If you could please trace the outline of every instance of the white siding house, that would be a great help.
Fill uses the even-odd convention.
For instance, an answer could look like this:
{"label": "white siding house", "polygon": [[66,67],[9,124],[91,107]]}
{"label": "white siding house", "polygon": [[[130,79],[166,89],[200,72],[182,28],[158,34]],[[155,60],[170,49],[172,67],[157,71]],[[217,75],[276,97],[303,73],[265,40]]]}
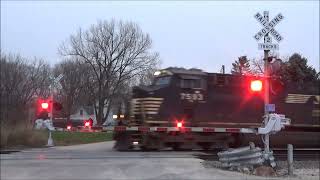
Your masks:
{"label": "white siding house", "polygon": [[70,115],[70,120],[75,121],[82,121],[87,120],[91,118],[93,121],[93,125],[96,125],[97,121],[96,122],[96,117],[95,113],[94,108],[89,106],[84,106],[86,107],[81,107],[76,110],[74,114]]}
{"label": "white siding house", "polygon": [[[93,107],[89,106],[85,106],[77,109],[74,113],[75,114],[70,115],[70,120],[73,121],[82,121],[87,120],[91,118],[93,121],[93,125],[96,125],[97,123],[96,119],[96,115]],[[114,114],[112,109],[111,109],[108,116],[106,120],[103,124],[105,125],[114,123],[113,116],[112,118],[113,114]],[[104,108],[104,114],[106,113],[107,109],[108,108]]]}

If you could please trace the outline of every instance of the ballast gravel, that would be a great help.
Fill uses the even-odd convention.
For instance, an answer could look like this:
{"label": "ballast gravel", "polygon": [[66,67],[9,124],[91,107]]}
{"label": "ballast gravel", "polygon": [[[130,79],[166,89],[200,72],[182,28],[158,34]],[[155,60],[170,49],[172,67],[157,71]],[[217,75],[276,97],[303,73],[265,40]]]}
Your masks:
{"label": "ballast gravel", "polygon": [[[320,164],[319,160],[308,160],[306,161],[294,161],[294,175],[292,176],[288,176],[288,168],[287,161],[276,161],[276,166],[274,169],[277,175],[273,176],[274,178],[295,179],[302,179],[307,180],[312,179],[319,180],[320,178],[319,176],[320,172]],[[221,163],[218,161],[208,160],[204,160],[202,163],[205,168],[216,168],[223,169],[227,171],[230,171],[230,169],[222,168]],[[254,168],[251,168],[244,167],[240,168],[233,168],[232,170],[238,171],[249,175],[254,175]]]}

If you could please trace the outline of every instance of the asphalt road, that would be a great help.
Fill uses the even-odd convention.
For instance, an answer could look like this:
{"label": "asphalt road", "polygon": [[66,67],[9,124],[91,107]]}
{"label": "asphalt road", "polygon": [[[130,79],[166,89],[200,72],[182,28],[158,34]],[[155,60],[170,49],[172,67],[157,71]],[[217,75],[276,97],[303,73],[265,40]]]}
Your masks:
{"label": "asphalt road", "polygon": [[239,173],[212,168],[207,168],[202,165],[203,160],[198,158],[199,155],[205,155],[205,152],[195,151],[180,151],[140,152],[142,151],[124,152],[119,152],[112,150],[113,142],[104,142],[91,144],[48,148],[24,150],[24,151],[7,154],[1,154],[1,180],[8,179],[26,179],[30,180],[45,179],[185,179],[264,179],[263,177],[251,176]]}

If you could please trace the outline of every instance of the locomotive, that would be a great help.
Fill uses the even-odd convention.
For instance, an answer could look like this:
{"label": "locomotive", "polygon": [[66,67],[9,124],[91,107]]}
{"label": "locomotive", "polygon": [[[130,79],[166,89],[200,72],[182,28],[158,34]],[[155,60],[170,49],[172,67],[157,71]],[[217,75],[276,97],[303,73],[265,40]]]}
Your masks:
{"label": "locomotive", "polygon": [[[118,119],[118,126],[114,127],[115,149],[120,150],[129,150],[135,145],[139,145],[141,149],[154,150],[170,147],[174,149],[189,149],[200,148],[205,149],[237,146],[252,141],[261,144],[260,135],[241,133],[241,128],[257,128],[262,126],[264,110],[264,86],[266,79],[258,76],[251,76],[215,73],[209,73],[198,69],[170,68],[155,71],[153,85],[145,86],[137,86],[133,88],[129,117],[122,119]],[[278,78],[268,78],[270,86],[269,92],[270,96],[270,103],[275,105],[276,113],[282,114],[291,119],[291,124],[279,133],[271,136],[270,147],[283,147],[288,143],[303,147],[319,147],[320,136],[319,82],[312,82],[300,84],[294,82],[284,83]]]}

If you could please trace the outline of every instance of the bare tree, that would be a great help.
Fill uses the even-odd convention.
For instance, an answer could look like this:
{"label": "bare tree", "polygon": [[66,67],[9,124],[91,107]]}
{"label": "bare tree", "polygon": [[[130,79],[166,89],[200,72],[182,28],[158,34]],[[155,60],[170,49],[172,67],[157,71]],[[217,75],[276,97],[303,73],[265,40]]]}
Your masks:
{"label": "bare tree", "polygon": [[83,97],[83,92],[87,83],[86,79],[90,70],[88,66],[77,59],[66,59],[61,62],[55,66],[54,71],[54,73],[57,77],[60,73],[64,75],[60,82],[62,86],[62,88],[59,92],[57,98],[63,105],[63,111],[64,117],[68,117],[69,118],[73,110],[75,110],[78,106],[83,105],[84,101],[81,100],[85,97]]}
{"label": "bare tree", "polygon": [[11,55],[1,54],[1,74],[0,79],[1,83],[0,87],[1,115],[2,122],[4,119],[8,122],[15,124],[22,120],[26,121],[26,114],[28,110],[32,105],[33,99],[38,96],[47,96],[48,94],[49,77],[50,73],[50,68],[48,64],[44,63],[44,61],[36,58],[32,61],[22,57],[19,55]]}
{"label": "bare tree", "polygon": [[[264,73],[264,57],[262,56],[259,58],[255,59],[251,59],[250,62],[251,64],[250,69],[252,74],[257,75],[263,75]],[[274,60],[278,60],[279,58],[279,53],[276,51],[270,51],[269,54],[269,61],[270,59]],[[273,61],[269,63],[271,66],[274,61]]]}
{"label": "bare tree", "polygon": [[111,22],[105,21],[101,21],[96,25],[92,25],[90,29],[84,31],[80,29],[77,34],[71,36],[67,42],[63,43],[59,49],[60,53],[65,56],[73,56],[78,58],[89,65],[94,75],[91,80],[93,81],[94,87],[92,87],[91,91],[98,103],[94,103],[96,112],[98,124],[102,124],[102,120],[107,119],[108,113],[103,113],[104,106],[108,106],[111,102],[114,96],[124,82],[129,80],[143,73],[156,64],[159,55],[150,51],[152,42],[148,34],[142,32],[142,31],[137,24],[130,22],[117,22],[113,20]]}
{"label": "bare tree", "polygon": [[138,84],[136,85],[151,85],[154,79],[154,73],[158,68],[159,67],[155,67],[153,68],[148,69],[145,73],[144,73],[138,76],[137,80]]}
{"label": "bare tree", "polygon": [[257,75],[263,75],[264,73],[264,62],[262,58],[258,59],[252,59],[251,61],[251,65],[250,67],[252,74]]}

